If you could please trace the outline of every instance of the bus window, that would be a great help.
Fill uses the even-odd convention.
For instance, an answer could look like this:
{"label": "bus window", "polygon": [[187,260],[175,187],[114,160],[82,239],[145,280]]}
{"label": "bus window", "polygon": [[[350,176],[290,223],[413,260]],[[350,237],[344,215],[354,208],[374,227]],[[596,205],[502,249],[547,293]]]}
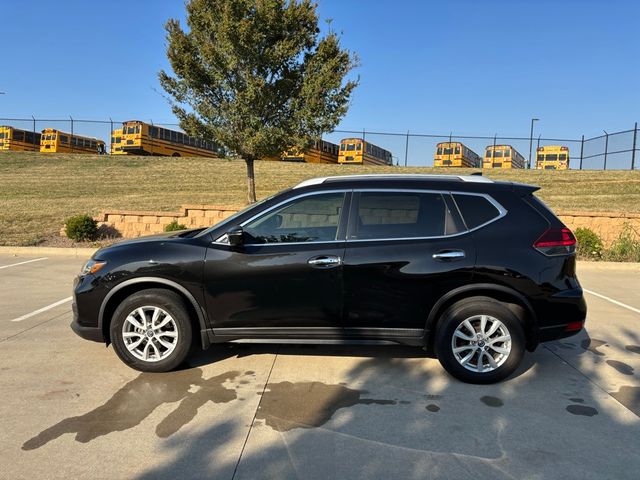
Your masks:
{"label": "bus window", "polygon": [[504,157],[511,157],[511,151],[508,149],[504,151]]}
{"label": "bus window", "polygon": [[141,126],[139,125],[138,124],[135,128],[135,133],[139,134],[141,131]]}
{"label": "bus window", "polygon": [[447,155],[451,155],[453,152],[453,148],[446,148],[445,146],[444,150],[444,154]]}
{"label": "bus window", "polygon": [[537,157],[537,161],[543,161],[544,159],[544,155],[542,154],[538,154]]}
{"label": "bus window", "polygon": [[565,154],[560,154],[559,156],[559,160],[564,161],[567,159],[567,155]]}
{"label": "bus window", "polygon": [[461,153],[460,147],[458,146],[456,147],[455,148],[455,153],[456,155]]}
{"label": "bus window", "polygon": [[547,154],[546,157],[546,161],[557,161],[557,154]]}
{"label": "bus window", "polygon": [[486,157],[488,158],[492,158],[492,152],[491,150],[487,150],[486,153]]}
{"label": "bus window", "polygon": [[60,142],[63,143],[68,143],[69,140],[67,136],[63,135],[60,135]]}
{"label": "bus window", "polygon": [[501,150],[495,150],[494,153],[494,158],[502,158],[503,156],[503,151]]}
{"label": "bus window", "polygon": [[356,147],[356,150],[360,151],[361,149],[362,151],[362,144],[360,143],[358,143]]}
{"label": "bus window", "polygon": [[347,151],[353,151],[355,149],[355,145],[353,144],[347,144]]}
{"label": "bus window", "polygon": [[437,155],[442,155],[443,150],[442,147],[438,147],[437,151]]}

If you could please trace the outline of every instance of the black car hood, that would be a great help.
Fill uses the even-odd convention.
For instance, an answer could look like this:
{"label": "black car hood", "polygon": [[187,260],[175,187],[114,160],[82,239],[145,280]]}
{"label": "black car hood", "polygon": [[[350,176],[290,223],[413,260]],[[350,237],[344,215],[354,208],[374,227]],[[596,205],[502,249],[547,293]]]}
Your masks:
{"label": "black car hood", "polygon": [[108,250],[106,249],[125,247],[129,245],[140,244],[155,242],[166,240],[168,241],[191,237],[205,229],[203,228],[193,229],[168,232],[123,240],[106,247],[101,250]]}

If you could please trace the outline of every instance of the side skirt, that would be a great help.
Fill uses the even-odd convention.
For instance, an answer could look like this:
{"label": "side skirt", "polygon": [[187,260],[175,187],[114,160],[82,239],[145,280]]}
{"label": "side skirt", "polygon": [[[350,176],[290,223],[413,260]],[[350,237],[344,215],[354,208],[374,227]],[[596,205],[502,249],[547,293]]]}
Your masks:
{"label": "side skirt", "polygon": [[307,327],[293,328],[263,327],[261,328],[222,328],[206,330],[210,343],[232,342],[237,343],[276,343],[299,344],[355,344],[378,345],[402,345],[425,346],[424,329],[357,328],[347,328]]}

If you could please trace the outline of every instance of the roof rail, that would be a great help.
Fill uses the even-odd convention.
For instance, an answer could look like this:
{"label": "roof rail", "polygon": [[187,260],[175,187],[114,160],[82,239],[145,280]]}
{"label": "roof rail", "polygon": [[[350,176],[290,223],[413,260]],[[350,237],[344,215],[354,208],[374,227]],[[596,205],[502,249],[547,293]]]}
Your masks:
{"label": "roof rail", "polygon": [[474,183],[494,183],[493,180],[478,174],[466,175],[436,174],[362,174],[360,175],[348,175],[340,176],[318,177],[305,180],[293,187],[294,189],[308,186],[321,184],[331,180],[345,180],[368,179],[422,179],[426,180],[433,179],[438,179],[455,180]]}

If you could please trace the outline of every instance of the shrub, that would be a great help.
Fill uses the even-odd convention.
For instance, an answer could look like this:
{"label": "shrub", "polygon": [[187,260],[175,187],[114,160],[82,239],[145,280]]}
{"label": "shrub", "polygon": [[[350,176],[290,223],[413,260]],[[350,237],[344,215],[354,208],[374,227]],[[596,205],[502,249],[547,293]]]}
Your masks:
{"label": "shrub", "polygon": [[579,227],[574,232],[577,242],[577,253],[579,258],[598,259],[602,258],[604,249],[602,240],[595,232],[588,228]]}
{"label": "shrub", "polygon": [[188,228],[184,225],[179,223],[175,220],[165,226],[164,231],[167,232],[178,231],[187,229]]}
{"label": "shrub", "polygon": [[605,260],[621,262],[640,262],[640,237],[636,231],[629,224],[625,224],[621,233],[617,240],[613,242],[610,248],[606,250],[604,257]]}
{"label": "shrub", "polygon": [[95,239],[97,235],[97,222],[90,216],[86,214],[82,214],[70,217],[65,222],[65,233],[67,237],[75,241],[81,242],[82,241],[90,241]]}

